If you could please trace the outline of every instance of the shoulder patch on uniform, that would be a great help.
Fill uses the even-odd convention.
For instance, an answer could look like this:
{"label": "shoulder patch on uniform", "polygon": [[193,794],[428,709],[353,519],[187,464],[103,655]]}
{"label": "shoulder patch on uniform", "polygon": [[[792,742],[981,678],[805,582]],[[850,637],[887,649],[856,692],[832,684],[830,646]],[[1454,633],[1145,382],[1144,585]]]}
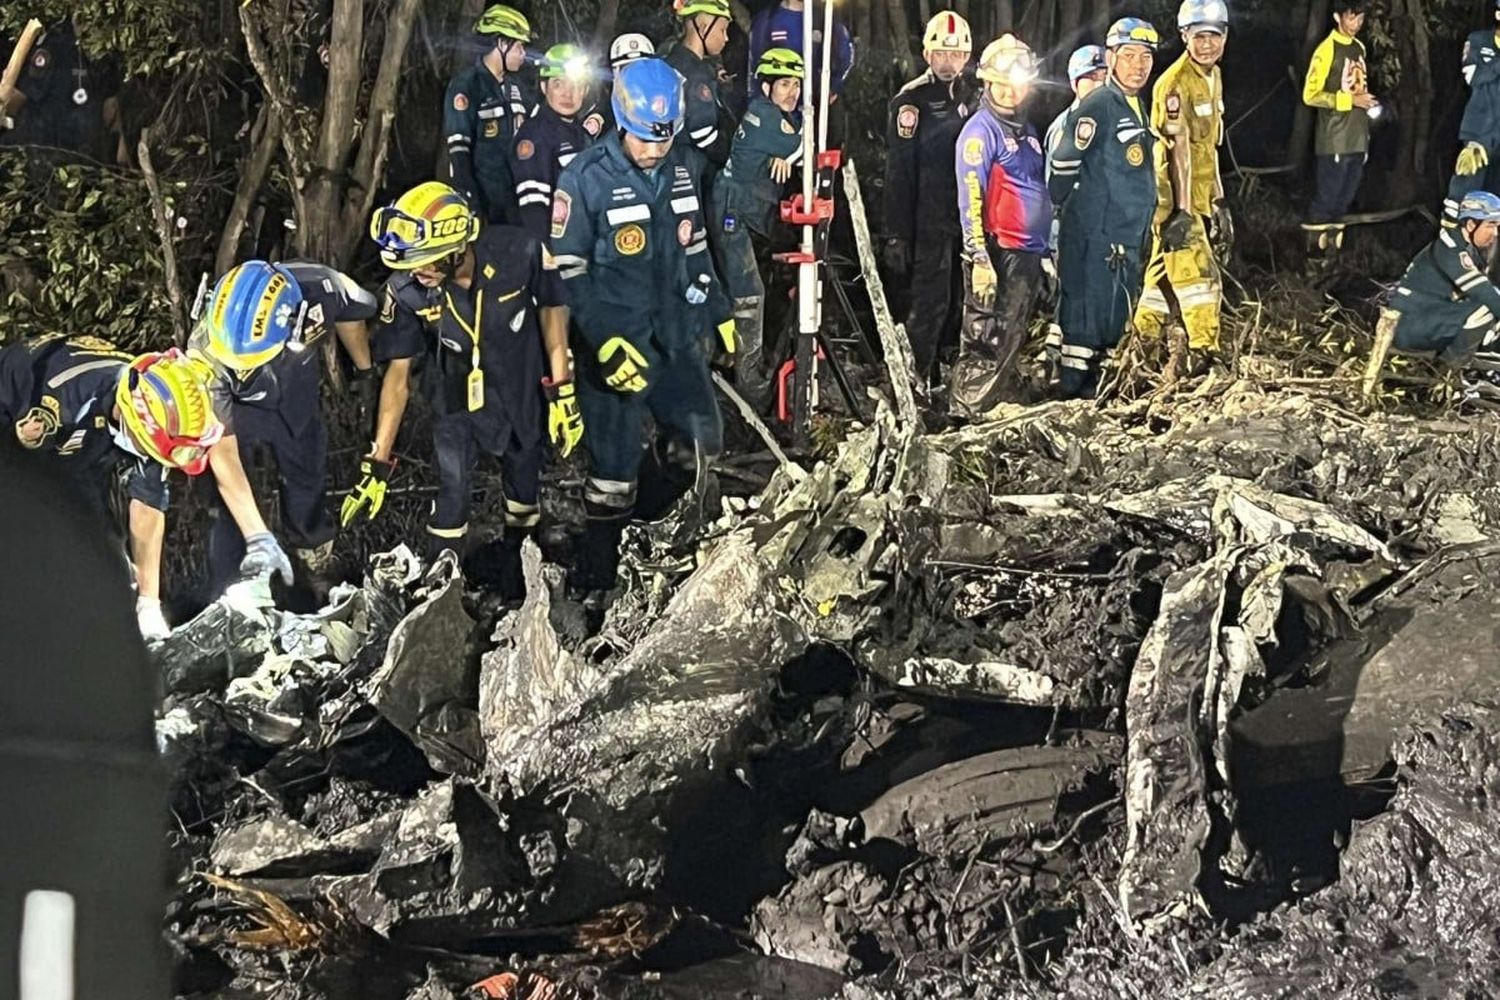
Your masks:
{"label": "shoulder patch on uniform", "polygon": [[519,160],[529,160],[535,154],[535,148],[533,143],[529,140],[522,139],[516,144],[516,155]]}
{"label": "shoulder patch on uniform", "polygon": [[680,244],[685,247],[689,245],[692,241],[693,231],[693,225],[691,219],[682,219],[679,223],[677,230],[677,237]]}
{"label": "shoulder patch on uniform", "polygon": [[700,100],[707,102],[713,101],[713,95],[710,86],[706,83],[701,83],[698,88],[698,96]]}
{"label": "shoulder patch on uniform", "polygon": [[587,133],[593,137],[598,137],[603,129],[604,119],[602,114],[596,112],[587,116],[583,121],[582,126]]}
{"label": "shoulder patch on uniform", "polygon": [[1167,116],[1172,119],[1176,119],[1180,116],[1181,110],[1181,99],[1179,94],[1175,91],[1167,95],[1165,103],[1165,108]]}
{"label": "shoulder patch on uniform", "polygon": [[919,123],[920,115],[919,108],[911,104],[901,105],[898,111],[896,123],[899,137],[903,139],[911,139],[914,135]]}
{"label": "shoulder patch on uniform", "polygon": [[646,246],[646,235],[644,230],[639,224],[631,223],[616,231],[614,238],[614,244],[616,251],[625,256],[633,256],[642,253]]}
{"label": "shoulder patch on uniform", "polygon": [[564,191],[559,189],[554,191],[551,216],[551,223],[550,234],[553,239],[564,237],[571,212],[571,195]]}
{"label": "shoulder patch on uniform", "polygon": [[1473,259],[1467,251],[1462,251],[1459,256],[1460,262],[1466,269],[1473,270],[1477,270]]}
{"label": "shoulder patch on uniform", "polygon": [[1079,151],[1085,150],[1089,145],[1096,132],[1096,122],[1091,117],[1081,117],[1075,125],[1074,142]]}
{"label": "shoulder patch on uniform", "polygon": [[971,166],[978,166],[982,163],[984,150],[983,140],[978,137],[971,137],[965,141],[962,153],[963,162]]}
{"label": "shoulder patch on uniform", "polygon": [[459,92],[454,95],[452,101],[452,105],[454,109],[461,112],[466,111],[469,107],[469,100],[466,94]]}

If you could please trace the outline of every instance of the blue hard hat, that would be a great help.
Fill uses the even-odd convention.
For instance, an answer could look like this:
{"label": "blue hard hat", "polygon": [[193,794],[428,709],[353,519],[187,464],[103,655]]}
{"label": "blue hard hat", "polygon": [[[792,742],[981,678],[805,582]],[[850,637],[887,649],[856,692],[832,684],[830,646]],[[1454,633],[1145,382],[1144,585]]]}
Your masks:
{"label": "blue hard hat", "polygon": [[684,78],[666,62],[656,56],[632,60],[619,67],[612,97],[614,116],[619,127],[638,138],[651,142],[661,142],[674,138],[684,127]]}
{"label": "blue hard hat", "polygon": [[1473,220],[1481,222],[1500,222],[1500,196],[1484,191],[1473,191],[1463,197],[1458,206],[1458,220]]}
{"label": "blue hard hat", "polygon": [[1141,18],[1124,17],[1111,24],[1107,32],[1105,47],[1111,49],[1133,44],[1142,45],[1154,51],[1160,43],[1159,33],[1151,23]]}
{"label": "blue hard hat", "polygon": [[233,370],[246,371],[263,365],[274,359],[292,339],[299,323],[304,297],[298,282],[287,268],[253,259],[236,266],[221,277],[208,297],[195,336],[194,346],[202,350],[213,360]]}
{"label": "blue hard hat", "polygon": [[1178,13],[1178,29],[1185,30],[1194,27],[1219,28],[1221,32],[1227,30],[1229,21],[1229,13],[1225,0],[1183,0]]}
{"label": "blue hard hat", "polygon": [[1107,67],[1104,48],[1097,45],[1086,45],[1077,49],[1071,54],[1067,66],[1067,71],[1070,84],[1076,85],[1080,79],[1092,73],[1105,70]]}

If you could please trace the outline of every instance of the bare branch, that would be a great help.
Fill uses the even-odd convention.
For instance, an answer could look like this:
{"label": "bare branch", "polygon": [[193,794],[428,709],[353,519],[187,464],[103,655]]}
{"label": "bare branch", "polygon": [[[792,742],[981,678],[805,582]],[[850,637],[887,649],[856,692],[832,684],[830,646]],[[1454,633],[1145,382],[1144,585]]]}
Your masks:
{"label": "bare branch", "polygon": [[255,199],[269,170],[270,165],[281,142],[283,129],[281,113],[273,102],[268,101],[262,104],[255,126],[252,130],[252,153],[242,169],[230,211],[220,238],[215,260],[215,275],[221,275],[233,265],[241,237]]}
{"label": "bare branch", "polygon": [[163,265],[171,308],[171,315],[175,344],[185,348],[188,336],[185,302],[179,275],[174,240],[174,220],[162,192],[150,151],[152,128],[148,126],[142,130],[137,150],[141,171],[151,199],[153,211],[163,252]]}

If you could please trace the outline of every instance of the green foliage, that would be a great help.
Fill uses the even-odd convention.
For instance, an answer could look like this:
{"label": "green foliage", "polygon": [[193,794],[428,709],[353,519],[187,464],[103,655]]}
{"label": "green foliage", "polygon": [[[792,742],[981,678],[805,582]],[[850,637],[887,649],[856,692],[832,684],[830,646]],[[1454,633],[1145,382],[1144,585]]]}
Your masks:
{"label": "green foliage", "polygon": [[116,57],[127,77],[146,76],[154,72],[179,71],[183,63],[199,57],[213,46],[215,35],[205,30],[206,9],[210,7],[199,0],[94,0],[88,4],[73,0],[36,0],[27,4],[7,4],[4,13],[0,13],[0,29],[13,38],[27,18],[35,17],[50,25],[72,18],[85,55],[91,58]]}
{"label": "green foliage", "polygon": [[139,177],[100,167],[74,165],[54,166],[18,150],[0,150],[0,336],[5,342],[50,332],[103,336],[125,349],[160,346],[172,336],[161,261],[148,196]]}

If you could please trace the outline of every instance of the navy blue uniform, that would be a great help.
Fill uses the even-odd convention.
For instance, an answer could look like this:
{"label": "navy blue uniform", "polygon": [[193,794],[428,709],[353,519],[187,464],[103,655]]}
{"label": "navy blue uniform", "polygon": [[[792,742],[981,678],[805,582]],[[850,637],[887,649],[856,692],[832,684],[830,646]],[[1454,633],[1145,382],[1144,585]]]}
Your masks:
{"label": "navy blue uniform", "polygon": [[1410,351],[1435,351],[1449,363],[1460,364],[1495,336],[1500,319],[1500,292],[1484,272],[1485,258],[1465,238],[1460,230],[1444,228],[1437,238],[1414,258],[1390,299],[1389,307],[1399,315],[1393,342],[1395,349]]}
{"label": "navy blue uniform", "polygon": [[1143,252],[1158,198],[1153,162],[1155,144],[1144,94],[1129,98],[1113,79],[1093,92],[1070,114],[1051,158],[1050,197],[1060,208],[1058,264],[1061,293],[1059,320],[1063,330],[1060,388],[1066,397],[1091,396],[1096,389],[1101,364],[1120,340],[1143,288]]}
{"label": "navy blue uniform", "polygon": [[560,173],[578,154],[592,143],[593,138],[581,120],[564,118],[544,103],[520,128],[512,154],[511,169],[515,181],[521,226],[537,239],[546,242],[549,234],[553,190]]}
{"label": "navy blue uniform", "polygon": [[733,117],[719,97],[719,65],[716,61],[699,57],[680,41],[670,46],[660,57],[684,77],[685,119],[685,138],[706,156],[714,167],[722,168],[728,160],[735,123]]}
{"label": "navy blue uniform", "polygon": [[380,364],[399,359],[416,359],[423,391],[434,412],[434,446],[439,472],[439,493],[427,526],[432,555],[448,547],[458,551],[467,532],[474,469],[481,452],[501,459],[507,528],[528,529],[537,524],[539,478],[545,455],[543,375],[547,372],[537,309],[562,304],[557,278],[541,242],[516,227],[488,226],[473,245],[476,270],[468,290],[450,281],[435,289],[424,288],[409,272],[393,274],[383,289],[379,322],[372,338],[372,354]]}
{"label": "navy blue uniform", "polygon": [[0,129],[0,144],[33,146],[72,151],[105,163],[113,163],[119,136],[105,123],[104,103],[118,94],[119,74],[111,65],[85,59],[79,50],[72,27],[66,23],[50,27],[31,52],[15,88],[27,97],[25,106],[15,117],[15,129],[9,132]]}
{"label": "navy blue uniform", "polygon": [[516,135],[532,109],[519,83],[510,77],[498,81],[481,58],[455,76],[449,84],[445,99],[444,123],[451,186],[463,194],[480,217],[490,222],[514,224],[520,222],[510,165],[510,156]]}
{"label": "navy blue uniform", "polygon": [[39,418],[48,429],[29,450],[57,462],[57,467],[69,476],[80,494],[102,515],[108,512],[110,495],[116,482],[122,479],[127,497],[164,512],[169,500],[165,468],[136,452],[113,418],[118,382],[131,358],[100,338],[51,335],[0,349],[0,422],[14,438],[17,425]]}
{"label": "navy blue uniform", "polygon": [[[748,59],[748,77],[752,94],[758,89],[754,72],[765,52],[773,48],[787,48],[799,53],[803,53],[803,11],[785,8],[779,1],[757,12],[752,19]],[[855,50],[850,33],[835,9],[834,36],[831,44],[832,62],[830,73],[831,93],[836,96],[841,93],[855,60]],[[815,5],[813,13],[814,31],[813,61],[808,67],[806,82],[813,88],[815,103],[821,86],[822,30],[824,15],[821,5]]]}
{"label": "navy blue uniform", "polygon": [[1456,220],[1458,204],[1465,195],[1475,190],[1495,191],[1496,184],[1500,182],[1500,45],[1492,28],[1470,33],[1463,50],[1462,73],[1471,90],[1460,124],[1459,137],[1461,147],[1473,141],[1484,147],[1489,156],[1489,165],[1475,174],[1466,175],[1453,174],[1444,207],[1446,220]]}
{"label": "navy blue uniform", "polygon": [[[592,470],[585,490],[585,511],[592,522],[620,523],[633,511],[642,449],[643,422],[648,412],[671,438],[677,460],[685,467],[707,461],[722,448],[722,424],[708,368],[710,337],[731,312],[714,271],[708,244],[702,182],[707,165],[702,155],[686,144],[677,143],[651,173],[639,169],[627,156],[616,133],[582,153],[562,174],[555,197],[551,237],[577,336],[578,394]],[[647,387],[641,392],[619,392],[604,384],[597,358],[600,348],[615,337],[625,338],[645,359]],[[614,564],[593,569],[601,588],[612,585]],[[689,290],[703,292],[704,302],[692,304]]]}
{"label": "navy blue uniform", "polygon": [[[275,462],[280,483],[281,526],[290,544],[300,550],[313,550],[333,539],[336,528],[326,508],[327,436],[320,405],[323,338],[335,334],[335,324],[370,320],[377,312],[376,298],[335,268],[311,262],[292,262],[281,265],[293,273],[306,302],[301,337],[303,351],[283,350],[274,360],[243,377],[224,370],[212,386],[215,411],[225,425],[225,434],[236,436],[242,464],[250,470],[260,449],[268,451]],[[210,585],[215,592],[234,578],[244,553],[244,537],[214,488],[209,550]]]}

